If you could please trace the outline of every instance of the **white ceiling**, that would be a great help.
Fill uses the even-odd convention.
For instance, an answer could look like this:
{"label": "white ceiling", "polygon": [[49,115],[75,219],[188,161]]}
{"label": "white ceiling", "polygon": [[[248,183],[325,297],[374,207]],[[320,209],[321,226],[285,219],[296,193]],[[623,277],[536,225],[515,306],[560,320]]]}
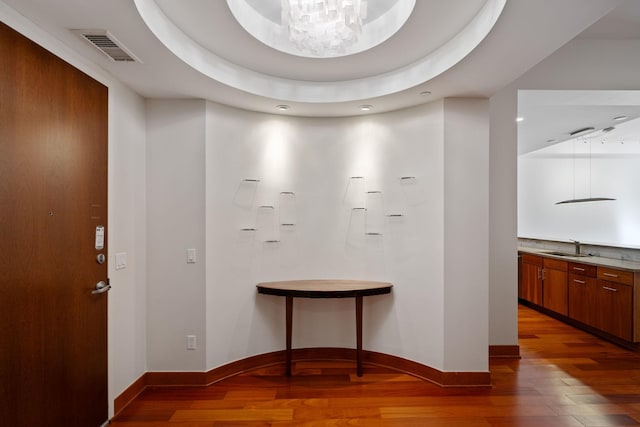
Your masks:
{"label": "white ceiling", "polygon": [[[425,12],[424,7],[440,0],[422,0],[416,4],[407,22],[395,35],[373,48],[357,54],[327,59],[309,58],[286,54],[257,41],[241,28],[233,17],[228,17],[229,9],[224,2],[205,2],[190,0],[189,16],[173,2],[160,0],[134,0],[145,23],[164,45],[181,60],[211,80],[235,89],[287,104],[296,103],[319,109],[321,105],[330,105],[333,109],[349,102],[361,103],[372,98],[382,98],[421,84],[442,73],[458,62],[484,38],[498,18],[506,0],[456,0],[447,2],[445,8],[432,8]],[[443,43],[400,43],[402,33],[412,35],[411,39],[428,40],[438,35]],[[258,27],[270,24],[274,42],[281,39],[277,36],[282,27],[255,18],[256,12],[251,20]],[[463,19],[449,18],[460,15],[453,8],[464,3],[471,12],[463,13]],[[222,27],[228,23],[232,23],[223,32],[207,30]],[[243,0],[231,0],[234,5],[234,14],[238,3],[247,6]],[[209,17],[202,21],[201,16]],[[440,15],[432,16],[439,11]]]}
{"label": "white ceiling", "polygon": [[[445,97],[489,97],[518,77],[573,38],[640,39],[640,0],[508,0],[494,27],[471,53],[447,70],[427,79],[414,76],[416,84],[380,95],[379,82],[388,76],[404,71],[435,52],[465,27],[490,0],[418,0],[406,25],[386,42],[368,51],[346,57],[323,59],[297,57],[277,51],[255,40],[236,22],[225,0],[0,0],[0,17],[17,12],[80,55],[101,67],[145,98],[199,98],[253,111],[302,116],[350,116],[390,111],[413,106]],[[157,5],[177,28],[225,64],[257,73],[275,86],[291,80],[322,86],[359,84],[357,96],[347,101],[331,102],[300,102],[288,97],[270,96],[236,88],[211,78],[184,62],[161,42],[145,24],[135,5],[151,2]],[[526,120],[519,125],[519,136],[524,152],[544,146],[549,139],[562,140],[564,135],[587,122],[589,126],[604,127],[612,117],[623,114],[640,118],[640,99],[623,103],[623,113],[613,96],[592,100],[584,94],[566,93],[530,93],[519,102],[519,113],[527,115]],[[141,59],[143,63],[114,63],[70,29],[106,29]],[[277,0],[248,0],[252,4],[274,1],[272,13],[277,16]],[[361,112],[357,106],[371,103],[375,108],[369,113]],[[280,104],[290,104],[290,110],[280,113],[274,107]]]}
{"label": "white ceiling", "polygon": [[[640,137],[640,91],[601,91],[525,90],[518,93],[518,116],[525,118],[518,125],[518,139],[519,155],[542,149],[557,144],[557,151],[572,145],[559,143],[573,139],[570,132],[587,127],[593,127],[598,131],[612,126],[617,129],[607,134],[607,141],[612,142],[630,141],[638,143]],[[637,40],[640,45],[640,0],[626,0],[576,37],[580,39]],[[628,116],[625,120],[617,121],[612,119],[622,116]],[[601,140],[596,132],[589,136]],[[632,149],[627,145],[626,149]]]}
{"label": "white ceiling", "polygon": [[[609,139],[636,141],[640,138],[640,115],[640,91],[601,90],[597,91],[577,90],[520,90],[518,94],[518,115],[524,119],[518,123],[518,153],[523,154],[545,148],[574,138],[571,133],[591,126],[596,131],[611,127],[617,128],[608,134]],[[591,137],[598,136],[601,132],[582,133]],[[626,117],[621,120],[613,120],[619,117]],[[625,129],[623,134],[620,129]]]}

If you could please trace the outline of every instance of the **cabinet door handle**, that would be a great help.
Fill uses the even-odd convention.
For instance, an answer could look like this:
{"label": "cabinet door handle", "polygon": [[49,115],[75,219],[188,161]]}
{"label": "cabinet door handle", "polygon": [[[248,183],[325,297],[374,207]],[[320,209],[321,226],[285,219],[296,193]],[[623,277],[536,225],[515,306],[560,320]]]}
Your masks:
{"label": "cabinet door handle", "polygon": [[585,268],[576,267],[572,267],[573,270],[584,272],[585,270]]}
{"label": "cabinet door handle", "polygon": [[576,279],[573,280],[575,283],[584,284],[587,282],[580,280]]}
{"label": "cabinet door handle", "polygon": [[609,277],[618,278],[619,276],[618,274],[606,273],[607,272],[603,273],[603,275]]}
{"label": "cabinet door handle", "polygon": [[610,287],[604,286],[603,285],[603,289],[614,292],[616,292],[619,290]]}

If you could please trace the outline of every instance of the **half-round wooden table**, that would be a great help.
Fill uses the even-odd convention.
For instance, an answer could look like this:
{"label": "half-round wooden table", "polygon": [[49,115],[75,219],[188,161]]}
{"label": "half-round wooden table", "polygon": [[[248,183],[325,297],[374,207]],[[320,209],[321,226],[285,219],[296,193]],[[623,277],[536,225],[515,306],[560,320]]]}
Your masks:
{"label": "half-round wooden table", "polygon": [[389,294],[393,285],[387,282],[383,282],[356,280],[291,280],[289,281],[267,282],[257,284],[258,293],[286,297],[286,375],[291,376],[292,340],[292,324],[293,298],[355,298],[356,306],[356,343],[357,375],[362,377],[362,324],[363,296]]}

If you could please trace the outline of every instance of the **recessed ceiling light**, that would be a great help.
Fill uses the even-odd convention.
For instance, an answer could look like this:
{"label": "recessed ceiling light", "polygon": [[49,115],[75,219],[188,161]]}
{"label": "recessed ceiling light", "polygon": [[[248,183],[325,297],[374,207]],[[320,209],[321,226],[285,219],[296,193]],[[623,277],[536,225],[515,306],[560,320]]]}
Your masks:
{"label": "recessed ceiling light", "polygon": [[623,115],[615,117],[614,116],[613,120],[618,121],[624,120],[628,118],[627,116]]}
{"label": "recessed ceiling light", "polygon": [[276,106],[276,109],[280,111],[286,111],[290,109],[290,106],[288,105],[281,104]]}
{"label": "recessed ceiling light", "polygon": [[545,141],[548,143],[552,143],[556,142],[556,139],[549,139]]}
{"label": "recessed ceiling light", "polygon": [[371,111],[373,109],[373,105],[365,104],[366,105],[362,105],[359,107],[361,111]]}
{"label": "recessed ceiling light", "polygon": [[426,96],[431,94],[433,92],[429,91],[425,90],[426,91],[421,91],[420,94],[422,96]]}

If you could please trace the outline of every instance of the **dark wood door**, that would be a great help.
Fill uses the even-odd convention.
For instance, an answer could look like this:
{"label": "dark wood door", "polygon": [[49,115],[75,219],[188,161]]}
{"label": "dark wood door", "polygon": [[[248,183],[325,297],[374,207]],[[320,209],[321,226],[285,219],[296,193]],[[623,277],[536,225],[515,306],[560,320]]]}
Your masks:
{"label": "dark wood door", "polygon": [[568,273],[565,271],[544,267],[543,290],[543,306],[553,311],[564,315],[568,315]]}
{"label": "dark wood door", "polygon": [[599,310],[598,315],[597,328],[628,341],[632,341],[633,333],[633,291],[631,286],[621,284],[598,279],[598,293],[597,297]]}
{"label": "dark wood door", "polygon": [[541,275],[542,269],[539,265],[532,264],[523,259],[522,266],[522,298],[530,302],[541,306],[543,302],[542,287],[542,282]]}
{"label": "dark wood door", "polygon": [[3,56],[0,66],[0,399],[0,424],[10,426],[99,426],[107,420],[107,294],[92,294],[97,282],[107,280],[107,263],[99,264],[96,259],[98,253],[106,254],[106,233],[103,250],[96,250],[96,226],[107,226],[107,88],[12,30],[0,22],[0,50]]}
{"label": "dark wood door", "polygon": [[569,317],[591,326],[596,326],[598,321],[597,319],[598,291],[597,279],[594,277],[588,277],[569,273]]}
{"label": "dark wood door", "polygon": [[545,257],[543,260],[543,306],[548,309],[564,315],[568,315],[568,262]]}

